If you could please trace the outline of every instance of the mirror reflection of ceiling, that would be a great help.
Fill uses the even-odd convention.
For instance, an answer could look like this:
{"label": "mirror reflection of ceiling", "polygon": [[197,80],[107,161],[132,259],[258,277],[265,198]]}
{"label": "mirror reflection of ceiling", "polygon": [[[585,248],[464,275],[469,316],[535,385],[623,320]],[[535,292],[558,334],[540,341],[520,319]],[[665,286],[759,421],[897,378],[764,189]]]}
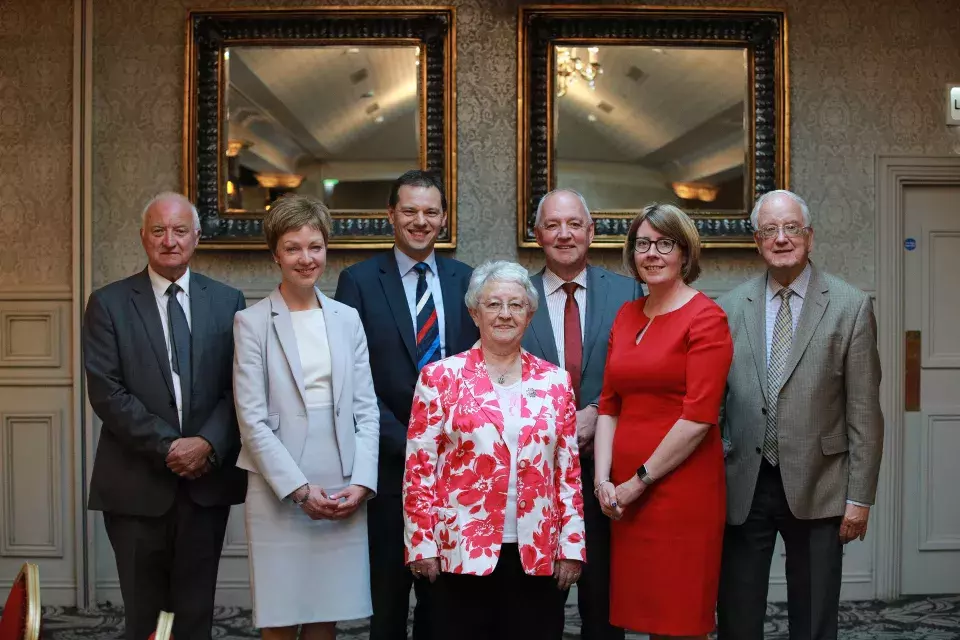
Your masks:
{"label": "mirror reflection of ceiling", "polygon": [[405,170],[419,165],[419,151],[418,46],[346,46],[264,47],[230,47],[226,52],[228,141],[242,141],[238,164],[257,174],[298,174],[314,182],[325,180],[370,181],[393,179]]}
{"label": "mirror reflection of ceiling", "polygon": [[575,50],[585,64],[594,56],[603,72],[596,75],[593,90],[582,77],[566,87],[565,95],[555,97],[555,137],[557,186],[581,190],[593,209],[638,209],[651,200],[674,202],[688,209],[745,209],[744,165],[747,152],[746,110],[749,100],[746,50],[729,48],[628,46],[599,46],[590,54],[585,46]]}

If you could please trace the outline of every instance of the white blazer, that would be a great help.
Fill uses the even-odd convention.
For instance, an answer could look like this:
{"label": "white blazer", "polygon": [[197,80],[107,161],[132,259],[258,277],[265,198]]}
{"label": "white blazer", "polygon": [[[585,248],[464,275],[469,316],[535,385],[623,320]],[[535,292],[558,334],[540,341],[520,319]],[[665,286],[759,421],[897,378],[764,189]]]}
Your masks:
{"label": "white blazer", "polygon": [[[299,467],[308,427],[304,379],[290,313],[277,287],[267,298],[234,315],[234,396],[242,444],[236,466],[263,476],[281,500],[308,481]],[[335,426],[343,477],[351,477],[351,483],[376,491],[378,475],[379,413],[374,389],[365,334],[357,311],[316,291],[323,313],[331,355]]]}

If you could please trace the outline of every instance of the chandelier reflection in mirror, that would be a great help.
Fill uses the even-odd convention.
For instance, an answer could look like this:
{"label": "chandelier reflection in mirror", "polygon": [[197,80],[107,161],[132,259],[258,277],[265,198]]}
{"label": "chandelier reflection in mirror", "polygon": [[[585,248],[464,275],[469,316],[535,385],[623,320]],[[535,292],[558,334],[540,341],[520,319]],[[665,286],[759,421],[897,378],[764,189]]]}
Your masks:
{"label": "chandelier reflection in mirror", "polygon": [[598,47],[587,47],[588,56],[586,62],[578,56],[578,47],[568,47],[556,46],[556,72],[557,96],[562,98],[567,92],[568,88],[581,78],[585,81],[590,89],[595,89],[596,78],[604,72],[598,60]]}

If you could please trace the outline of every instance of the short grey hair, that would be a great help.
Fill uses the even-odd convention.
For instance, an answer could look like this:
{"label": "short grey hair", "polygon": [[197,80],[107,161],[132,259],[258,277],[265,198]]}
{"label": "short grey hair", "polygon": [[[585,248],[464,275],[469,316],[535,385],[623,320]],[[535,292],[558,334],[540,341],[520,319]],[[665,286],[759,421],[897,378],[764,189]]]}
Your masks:
{"label": "short grey hair", "polygon": [[578,192],[572,189],[566,188],[560,188],[549,192],[540,199],[537,207],[534,226],[539,227],[541,223],[543,206],[547,199],[556,194],[563,193],[567,193],[576,197],[580,202],[587,219],[587,224],[592,224],[593,220],[588,206],[584,197]]}
{"label": "short grey hair", "polygon": [[539,301],[538,293],[532,282],[526,269],[518,263],[500,260],[495,261],[487,261],[474,269],[464,299],[468,309],[475,311],[479,305],[479,295],[487,284],[494,282],[519,284],[524,288],[530,306],[531,314],[537,310]]}
{"label": "short grey hair", "polygon": [[147,216],[149,211],[154,205],[167,200],[177,201],[189,209],[192,213],[194,225],[194,230],[199,231],[201,228],[198,212],[194,204],[184,195],[176,192],[168,191],[157,194],[144,207],[141,214],[141,228],[145,227]]}
{"label": "short grey hair", "polygon": [[811,226],[811,219],[808,207],[806,203],[799,195],[787,190],[773,190],[762,195],[756,202],[751,213],[750,218],[751,224],[755,231],[758,227],[759,212],[768,199],[778,196],[784,196],[796,202],[801,209],[804,226]]}

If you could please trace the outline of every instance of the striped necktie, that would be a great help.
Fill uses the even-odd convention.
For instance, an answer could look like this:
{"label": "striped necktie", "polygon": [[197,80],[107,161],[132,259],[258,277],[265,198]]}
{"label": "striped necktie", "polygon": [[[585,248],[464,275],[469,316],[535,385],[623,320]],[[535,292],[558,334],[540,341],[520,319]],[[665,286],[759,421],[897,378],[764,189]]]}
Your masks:
{"label": "striped necktie", "polygon": [[781,387],[782,377],[791,348],[793,336],[793,325],[790,298],[793,292],[789,287],[784,287],[776,294],[781,297],[781,303],[776,317],[772,336],[770,354],[768,365],[768,405],[763,447],[763,454],[771,465],[777,466],[779,462],[778,429],[778,398]]}
{"label": "striped necktie", "polygon": [[416,294],[417,344],[417,367],[418,371],[431,362],[439,360],[441,356],[439,328],[436,309],[430,288],[427,283],[426,274],[429,267],[426,263],[420,262],[413,266],[418,275]]}

